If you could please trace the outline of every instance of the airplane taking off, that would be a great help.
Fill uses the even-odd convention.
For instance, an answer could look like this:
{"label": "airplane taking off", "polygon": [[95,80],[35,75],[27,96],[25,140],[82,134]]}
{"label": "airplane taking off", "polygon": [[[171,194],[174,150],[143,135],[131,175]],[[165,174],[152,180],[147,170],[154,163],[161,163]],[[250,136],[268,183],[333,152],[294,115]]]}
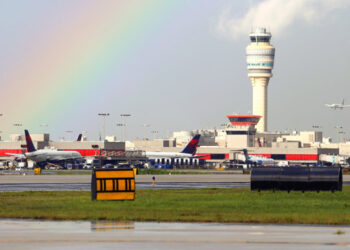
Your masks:
{"label": "airplane taking off", "polygon": [[325,106],[335,110],[338,109],[342,110],[343,108],[350,107],[350,105],[345,105],[344,102],[345,102],[343,98],[342,103],[338,104],[325,104]]}
{"label": "airplane taking off", "polygon": [[29,159],[35,162],[39,167],[43,167],[48,163],[52,163],[63,162],[72,160],[81,159],[82,157],[80,153],[75,151],[61,151],[54,149],[44,149],[36,150],[33,143],[29,133],[28,130],[25,130],[25,137],[26,141],[27,153],[21,154],[8,154],[14,156],[17,158],[24,158]]}
{"label": "airplane taking off", "polygon": [[162,158],[193,158],[204,157],[201,155],[202,156],[197,156],[195,155],[198,144],[200,138],[200,134],[196,134],[192,139],[181,152],[145,152],[145,156],[149,158],[149,159]]}

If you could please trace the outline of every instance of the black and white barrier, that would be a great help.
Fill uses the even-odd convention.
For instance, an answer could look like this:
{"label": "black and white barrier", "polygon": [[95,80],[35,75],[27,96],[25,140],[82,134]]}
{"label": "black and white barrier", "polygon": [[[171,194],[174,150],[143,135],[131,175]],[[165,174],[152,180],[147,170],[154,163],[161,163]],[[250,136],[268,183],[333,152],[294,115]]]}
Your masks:
{"label": "black and white barrier", "polygon": [[251,171],[251,190],[284,190],[289,191],[293,190],[304,191],[342,191],[343,179],[341,167],[254,167]]}

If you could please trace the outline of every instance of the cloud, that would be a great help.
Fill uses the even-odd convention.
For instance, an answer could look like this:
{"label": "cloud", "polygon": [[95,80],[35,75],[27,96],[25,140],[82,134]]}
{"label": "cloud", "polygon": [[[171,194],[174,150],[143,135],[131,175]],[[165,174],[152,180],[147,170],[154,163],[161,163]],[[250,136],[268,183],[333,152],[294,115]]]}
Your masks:
{"label": "cloud", "polygon": [[242,36],[247,36],[252,27],[260,26],[269,27],[274,36],[278,36],[289,26],[299,19],[308,23],[312,23],[322,18],[334,10],[349,5],[350,1],[348,0],[265,0],[257,4],[252,5],[244,16],[240,18],[234,18],[231,16],[232,10],[228,9],[223,10],[218,20],[217,27],[218,32],[222,35],[233,39],[237,39]]}

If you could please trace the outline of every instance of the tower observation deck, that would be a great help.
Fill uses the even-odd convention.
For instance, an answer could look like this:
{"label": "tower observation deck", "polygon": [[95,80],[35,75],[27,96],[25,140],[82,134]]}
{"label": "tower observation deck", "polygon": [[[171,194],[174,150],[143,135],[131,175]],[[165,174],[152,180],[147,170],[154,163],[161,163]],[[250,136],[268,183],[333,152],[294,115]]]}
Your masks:
{"label": "tower observation deck", "polygon": [[253,114],[257,115],[262,117],[257,125],[257,132],[263,132],[267,131],[267,88],[269,81],[270,77],[272,77],[272,71],[274,63],[275,48],[270,44],[271,34],[270,32],[267,32],[266,28],[258,28],[249,34],[251,44],[246,47],[246,49],[248,76],[251,80],[253,88]]}

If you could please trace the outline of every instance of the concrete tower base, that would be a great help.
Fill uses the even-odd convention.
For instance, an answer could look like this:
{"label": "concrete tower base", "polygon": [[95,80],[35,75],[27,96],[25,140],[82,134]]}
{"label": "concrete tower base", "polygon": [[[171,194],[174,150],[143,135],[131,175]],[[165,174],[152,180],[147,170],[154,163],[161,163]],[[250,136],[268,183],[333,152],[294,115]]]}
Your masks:
{"label": "concrete tower base", "polygon": [[269,77],[250,77],[251,80],[253,88],[253,115],[257,115],[262,117],[261,118],[256,127],[257,128],[257,132],[266,132],[267,130],[267,88],[269,80]]}

